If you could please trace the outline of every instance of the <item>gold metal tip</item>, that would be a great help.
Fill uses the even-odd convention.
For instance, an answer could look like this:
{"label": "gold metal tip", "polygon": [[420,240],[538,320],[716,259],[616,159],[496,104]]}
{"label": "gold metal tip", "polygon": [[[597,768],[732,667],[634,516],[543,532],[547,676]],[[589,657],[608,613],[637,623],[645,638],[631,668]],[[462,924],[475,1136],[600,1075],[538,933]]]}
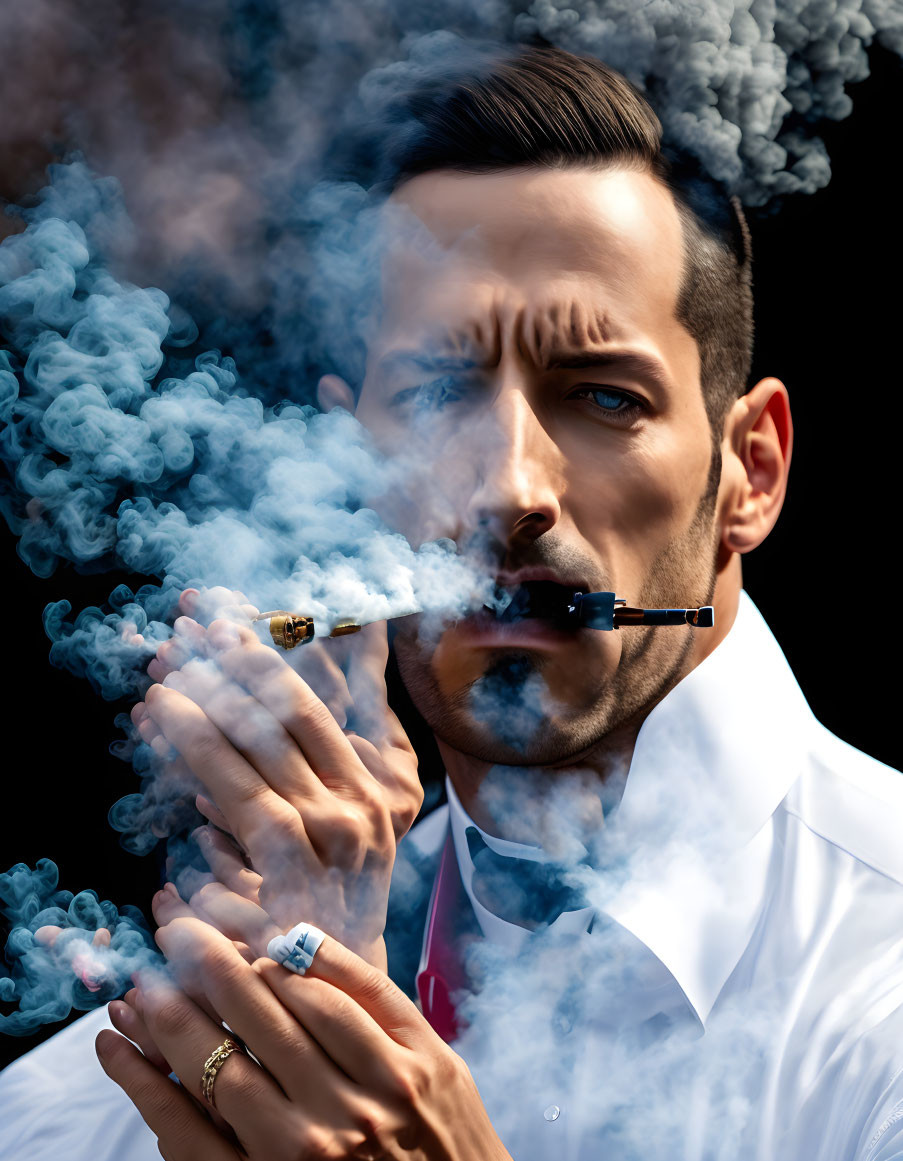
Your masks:
{"label": "gold metal tip", "polygon": [[333,628],[329,635],[334,638],[355,633],[361,630],[362,626],[359,624],[350,620],[338,622]]}
{"label": "gold metal tip", "polygon": [[314,635],[314,618],[279,611],[269,617],[269,628],[274,644],[286,650],[292,649],[313,639]]}

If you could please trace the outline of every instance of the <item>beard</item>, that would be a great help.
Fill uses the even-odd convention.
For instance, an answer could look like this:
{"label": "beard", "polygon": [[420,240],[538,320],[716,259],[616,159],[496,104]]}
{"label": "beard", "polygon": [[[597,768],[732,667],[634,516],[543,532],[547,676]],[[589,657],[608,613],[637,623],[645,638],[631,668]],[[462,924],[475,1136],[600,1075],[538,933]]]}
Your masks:
{"label": "beard", "polygon": [[[524,648],[489,649],[481,675],[451,690],[441,688],[433,663],[434,648],[410,633],[397,633],[394,646],[401,677],[414,705],[439,740],[458,752],[494,765],[523,766],[564,765],[602,745],[608,737],[637,725],[687,672],[695,630],[690,627],[659,628],[638,626],[619,631],[620,655],[614,670],[604,664],[588,629],[580,632],[562,667],[569,671],[565,694],[555,687],[555,666],[546,652]],[[688,530],[665,546],[653,561],[637,602],[647,608],[681,604],[689,593],[702,605],[712,600],[717,572],[717,544],[715,514],[721,458],[715,451],[706,490]],[[567,553],[550,531],[532,543],[529,563],[553,563]]]}

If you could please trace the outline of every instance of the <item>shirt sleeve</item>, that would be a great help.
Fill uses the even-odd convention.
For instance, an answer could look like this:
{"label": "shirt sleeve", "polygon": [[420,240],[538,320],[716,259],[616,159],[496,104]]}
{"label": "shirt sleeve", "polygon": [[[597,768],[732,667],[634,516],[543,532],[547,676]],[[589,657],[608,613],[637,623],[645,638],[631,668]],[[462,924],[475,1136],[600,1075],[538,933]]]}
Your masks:
{"label": "shirt sleeve", "polygon": [[110,1027],[105,1007],[79,1019],[0,1072],[0,1161],[135,1161],[161,1161],[155,1137],[121,1089],[105,1075],[95,1055],[94,1041],[101,1028]]}
{"label": "shirt sleeve", "polygon": [[857,1161],[903,1161],[903,1065],[896,1069],[891,1081],[884,1090],[871,1118],[867,1133],[863,1138],[866,1142],[863,1150],[857,1156]]}

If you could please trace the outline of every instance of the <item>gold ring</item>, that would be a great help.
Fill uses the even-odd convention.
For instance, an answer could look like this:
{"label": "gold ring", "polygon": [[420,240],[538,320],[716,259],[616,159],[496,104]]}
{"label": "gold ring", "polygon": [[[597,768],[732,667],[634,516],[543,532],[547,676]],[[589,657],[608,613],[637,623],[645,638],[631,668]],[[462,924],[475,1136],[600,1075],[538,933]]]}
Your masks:
{"label": "gold ring", "polygon": [[227,1058],[235,1051],[240,1051],[240,1045],[232,1039],[227,1037],[210,1055],[204,1065],[201,1082],[201,1089],[203,1097],[215,1108],[216,1104],[213,1090],[215,1081],[219,1071]]}

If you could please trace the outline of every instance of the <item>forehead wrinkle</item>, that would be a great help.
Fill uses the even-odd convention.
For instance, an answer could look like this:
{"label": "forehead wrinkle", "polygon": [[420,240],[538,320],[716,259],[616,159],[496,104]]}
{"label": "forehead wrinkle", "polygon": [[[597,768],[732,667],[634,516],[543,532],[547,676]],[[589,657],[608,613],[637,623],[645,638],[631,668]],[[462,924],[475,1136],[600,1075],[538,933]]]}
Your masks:
{"label": "forehead wrinkle", "polygon": [[578,351],[611,343],[616,334],[609,312],[597,306],[590,308],[579,298],[575,297],[568,300],[556,301],[524,311],[520,320],[520,333],[517,337],[517,347],[528,352],[536,366],[545,367],[553,351],[570,350]]}

